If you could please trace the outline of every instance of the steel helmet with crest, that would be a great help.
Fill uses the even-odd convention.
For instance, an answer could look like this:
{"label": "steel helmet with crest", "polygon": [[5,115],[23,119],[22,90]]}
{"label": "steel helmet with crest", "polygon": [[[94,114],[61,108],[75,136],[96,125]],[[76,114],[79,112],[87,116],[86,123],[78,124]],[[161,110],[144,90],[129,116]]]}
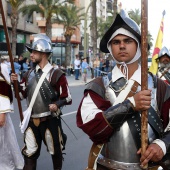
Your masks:
{"label": "steel helmet with crest", "polygon": [[109,53],[109,51],[107,47],[107,44],[111,37],[114,32],[120,28],[123,28],[127,30],[133,34],[138,40],[140,43],[141,41],[141,32],[139,27],[136,22],[131,19],[126,12],[122,9],[119,14],[118,13],[112,25],[111,26],[104,35],[102,39],[101,38],[100,46],[100,50],[105,53]]}
{"label": "steel helmet with crest", "polygon": [[34,36],[34,40],[32,44],[32,47],[31,47],[27,45],[26,44],[26,49],[27,47],[28,51],[32,53],[33,50],[45,53],[50,53],[48,54],[52,53],[52,45],[51,41],[49,37],[43,34],[37,34]]}

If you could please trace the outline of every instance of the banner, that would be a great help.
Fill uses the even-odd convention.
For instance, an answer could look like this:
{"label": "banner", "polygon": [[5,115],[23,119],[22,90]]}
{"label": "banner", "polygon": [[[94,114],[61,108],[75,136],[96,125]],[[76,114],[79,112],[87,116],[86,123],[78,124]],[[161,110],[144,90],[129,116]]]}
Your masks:
{"label": "banner", "polygon": [[163,37],[164,21],[165,9],[162,14],[163,14],[161,22],[160,27],[157,38],[153,54],[152,55],[152,61],[151,65],[149,69],[149,71],[155,75],[157,74],[158,68],[158,62],[156,60],[158,57],[159,51],[160,51],[162,47]]}

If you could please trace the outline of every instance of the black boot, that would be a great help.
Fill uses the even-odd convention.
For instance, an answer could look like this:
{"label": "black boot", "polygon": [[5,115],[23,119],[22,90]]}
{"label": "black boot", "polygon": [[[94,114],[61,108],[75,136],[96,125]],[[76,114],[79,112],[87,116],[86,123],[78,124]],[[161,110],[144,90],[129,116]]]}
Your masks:
{"label": "black boot", "polygon": [[33,159],[25,158],[24,159],[25,164],[23,170],[36,170],[36,168],[37,160]]}
{"label": "black boot", "polygon": [[54,170],[61,170],[62,168],[62,156],[58,156],[60,155],[56,156],[58,155],[52,155],[52,159],[53,165]]}

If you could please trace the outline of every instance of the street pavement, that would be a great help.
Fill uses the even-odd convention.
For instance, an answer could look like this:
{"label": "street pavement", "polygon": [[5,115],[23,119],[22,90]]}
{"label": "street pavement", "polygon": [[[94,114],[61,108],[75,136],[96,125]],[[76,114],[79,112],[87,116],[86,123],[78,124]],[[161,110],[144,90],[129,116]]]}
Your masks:
{"label": "street pavement", "polygon": [[[82,84],[82,86],[86,84],[85,82],[83,82],[82,76],[79,76],[79,80],[75,80],[75,76],[73,74],[72,76],[70,75],[71,76],[67,75],[66,76],[68,83],[69,86],[81,86]],[[89,70],[87,73],[87,83],[90,82],[92,80],[91,77],[91,73]]]}

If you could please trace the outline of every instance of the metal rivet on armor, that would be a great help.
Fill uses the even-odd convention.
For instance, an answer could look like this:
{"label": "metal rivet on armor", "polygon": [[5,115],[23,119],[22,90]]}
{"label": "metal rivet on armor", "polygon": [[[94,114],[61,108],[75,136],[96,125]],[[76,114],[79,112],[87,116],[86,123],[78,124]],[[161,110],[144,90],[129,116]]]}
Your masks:
{"label": "metal rivet on armor", "polygon": [[138,131],[140,131],[139,127],[137,130]]}
{"label": "metal rivet on armor", "polygon": [[135,124],[136,127],[138,127],[138,124]]}
{"label": "metal rivet on armor", "polygon": [[149,114],[150,115],[151,115],[150,111]]}
{"label": "metal rivet on armor", "polygon": [[135,116],[132,116],[132,118],[135,118]]}

